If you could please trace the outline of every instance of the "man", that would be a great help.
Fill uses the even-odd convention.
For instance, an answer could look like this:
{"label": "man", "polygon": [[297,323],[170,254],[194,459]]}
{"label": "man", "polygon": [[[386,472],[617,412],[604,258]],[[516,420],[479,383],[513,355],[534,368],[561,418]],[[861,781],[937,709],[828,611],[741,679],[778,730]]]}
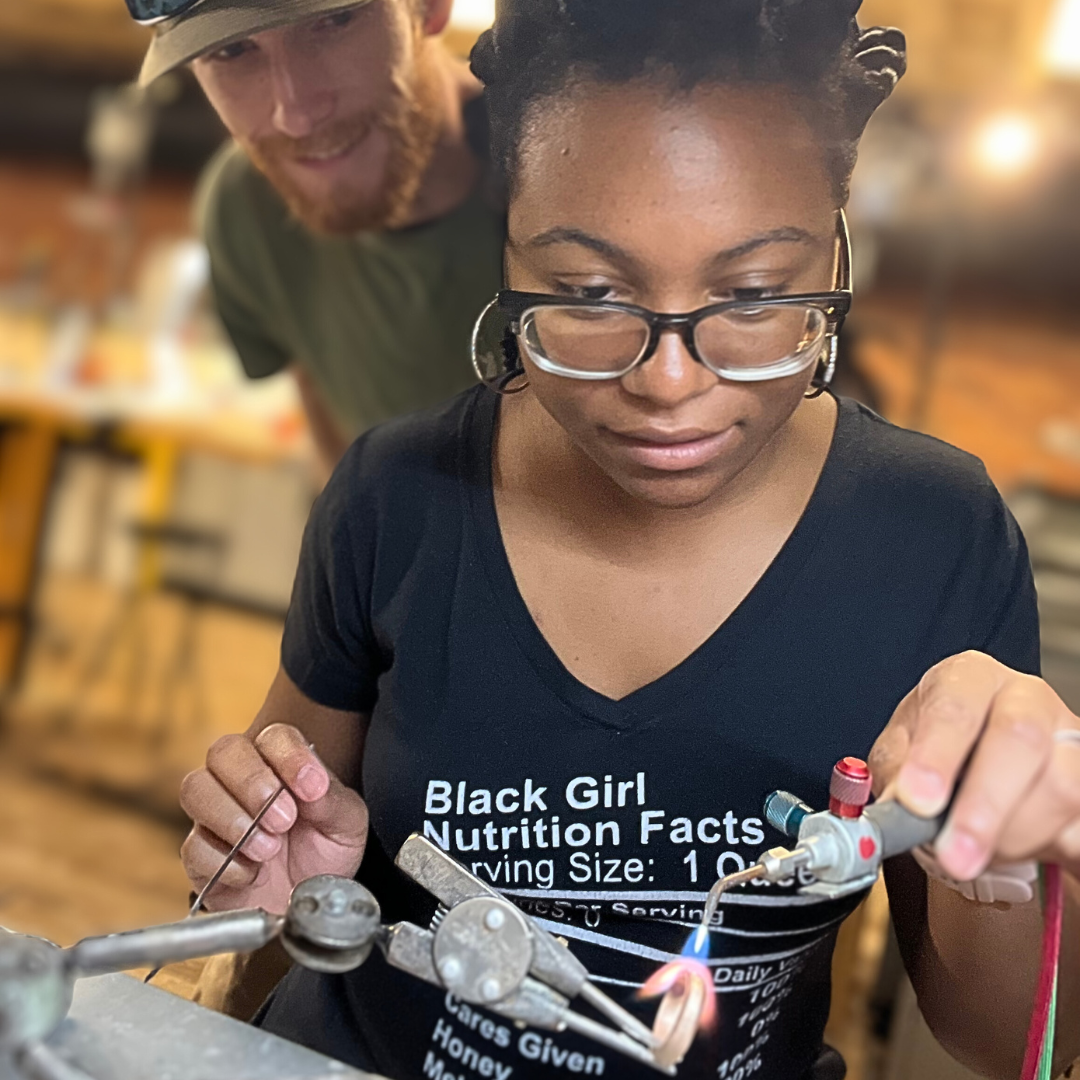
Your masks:
{"label": "man", "polygon": [[[160,18],[140,76],[143,84],[188,63],[234,140],[210,165],[200,186],[198,218],[210,252],[214,300],[249,377],[258,378],[289,369],[297,379],[321,459],[328,473],[357,432],[384,419],[441,401],[475,381],[469,366],[469,336],[475,318],[500,286],[504,224],[501,209],[485,196],[486,123],[478,83],[436,38],[449,21],[450,0],[198,0],[127,0],[133,15],[145,21]],[[289,964],[283,953],[271,949],[246,957],[217,958],[206,967],[196,994],[202,1003],[247,1019]]]}
{"label": "man", "polygon": [[[473,320],[500,285],[503,220],[482,182],[486,125],[477,82],[436,38],[448,22],[452,0],[200,0],[158,24],[140,76],[143,84],[188,63],[234,140],[210,165],[199,189],[199,221],[210,252],[214,300],[249,377],[258,378],[288,369],[296,375],[322,461],[331,468],[358,431],[392,416],[439,402],[471,383],[467,344]],[[127,0],[136,17],[151,18],[176,10],[180,0]]]}

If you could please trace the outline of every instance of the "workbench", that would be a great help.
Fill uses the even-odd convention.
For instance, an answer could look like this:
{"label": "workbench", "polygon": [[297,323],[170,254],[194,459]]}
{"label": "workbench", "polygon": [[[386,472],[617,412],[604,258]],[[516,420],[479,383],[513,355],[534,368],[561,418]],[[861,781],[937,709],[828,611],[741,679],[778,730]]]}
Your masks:
{"label": "workbench", "polygon": [[[126,975],[112,974],[77,981],[70,1014],[47,1044],[63,1058],[86,1072],[94,1080],[381,1080],[238,1021],[210,1011]],[[0,1056],[0,1080],[23,1080],[7,1057]]]}

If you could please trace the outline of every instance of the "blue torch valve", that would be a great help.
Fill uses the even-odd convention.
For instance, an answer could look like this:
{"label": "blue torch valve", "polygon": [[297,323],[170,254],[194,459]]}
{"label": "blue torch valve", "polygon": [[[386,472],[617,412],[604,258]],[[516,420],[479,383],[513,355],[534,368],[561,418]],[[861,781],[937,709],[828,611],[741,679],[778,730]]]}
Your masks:
{"label": "blue torch valve", "polygon": [[812,809],[796,796],[788,792],[777,790],[767,796],[764,805],[764,815],[769,824],[790,838],[798,838],[800,827],[805,817],[813,813]]}

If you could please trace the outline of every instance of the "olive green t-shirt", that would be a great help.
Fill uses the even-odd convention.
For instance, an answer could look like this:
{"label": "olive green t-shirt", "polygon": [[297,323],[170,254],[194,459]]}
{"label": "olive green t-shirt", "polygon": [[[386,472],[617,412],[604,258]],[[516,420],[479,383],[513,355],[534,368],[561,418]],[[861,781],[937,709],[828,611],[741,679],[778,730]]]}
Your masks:
{"label": "olive green t-shirt", "polygon": [[200,228],[210,253],[212,286],[217,309],[250,378],[275,374],[294,362],[306,367],[347,433],[355,434],[386,419],[441,402],[475,382],[468,353],[473,322],[501,286],[505,217],[480,190],[444,218],[401,230],[332,237],[314,235],[293,218],[276,192],[238,147],[229,144],[211,161],[201,181],[197,207]]}

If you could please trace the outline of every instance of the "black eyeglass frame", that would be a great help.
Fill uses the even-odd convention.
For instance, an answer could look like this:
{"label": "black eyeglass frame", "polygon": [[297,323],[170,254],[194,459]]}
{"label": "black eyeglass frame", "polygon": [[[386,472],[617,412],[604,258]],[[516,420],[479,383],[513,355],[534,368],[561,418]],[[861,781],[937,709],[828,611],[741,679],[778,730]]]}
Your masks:
{"label": "black eyeglass frame", "polygon": [[[853,302],[851,241],[845,210],[838,210],[837,240],[839,289],[814,293],[792,294],[752,301],[730,301],[707,306],[684,314],[663,314],[632,304],[504,289],[484,308],[474,327],[471,352],[474,369],[481,382],[500,394],[517,393],[528,384],[512,385],[524,372],[518,352],[518,338],[522,332],[522,320],[529,310],[540,306],[612,309],[643,318],[650,327],[650,336],[645,348],[634,364],[622,371],[609,373],[571,373],[565,369],[552,372],[567,377],[595,381],[607,381],[622,378],[651,359],[658,347],[661,334],[672,329],[678,333],[692,358],[721,378],[731,378],[731,372],[713,368],[700,357],[694,339],[694,330],[702,319],[727,310],[768,306],[810,306],[821,310],[827,317],[825,339],[828,348],[818,357],[818,369],[812,381],[812,397],[828,389],[836,368],[839,335]],[[509,326],[503,341],[503,370],[496,376],[485,375],[478,350],[481,327],[491,309],[497,309],[508,318]],[[780,375],[743,375],[741,381],[767,381]]]}
{"label": "black eyeglass frame", "polygon": [[[738,375],[731,369],[714,367],[700,355],[695,339],[696,328],[705,319],[734,310],[782,307],[800,307],[820,310],[826,317],[825,341],[837,337],[851,306],[852,293],[844,290],[821,293],[794,294],[749,301],[730,301],[709,305],[685,314],[662,314],[637,305],[612,301],[596,301],[575,297],[562,297],[551,294],[502,290],[497,294],[496,303],[500,311],[510,317],[512,333],[521,337],[526,316],[540,307],[585,308],[592,310],[616,312],[638,317],[649,326],[649,337],[638,358],[624,369],[611,372],[572,372],[558,364],[550,369],[532,357],[543,368],[566,377],[592,381],[600,381],[622,378],[651,359],[659,346],[661,335],[669,331],[677,332],[692,358],[718,376],[739,381],[763,381],[776,375],[755,376],[753,368],[738,369]],[[800,369],[805,371],[812,359]]]}

